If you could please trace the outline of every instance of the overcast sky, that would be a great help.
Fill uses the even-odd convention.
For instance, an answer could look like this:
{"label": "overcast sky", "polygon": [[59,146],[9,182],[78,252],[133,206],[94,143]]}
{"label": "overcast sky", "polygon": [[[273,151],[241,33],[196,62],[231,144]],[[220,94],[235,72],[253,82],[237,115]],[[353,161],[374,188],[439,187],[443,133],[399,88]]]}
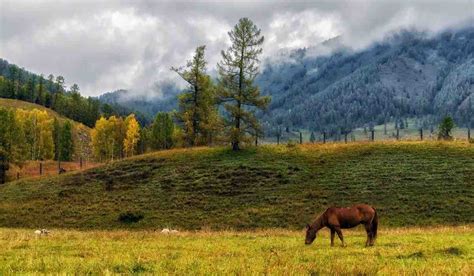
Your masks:
{"label": "overcast sky", "polygon": [[451,26],[464,24],[474,17],[474,0],[416,1],[336,1],[168,1],[114,1],[84,0],[80,1],[0,0],[0,57],[36,73],[64,75],[67,86],[77,82],[83,95],[95,95],[123,88],[134,88],[151,93],[148,88],[163,81],[177,79],[169,67],[184,65],[198,45],[207,45],[208,68],[212,70],[220,57],[218,53],[228,45],[227,33],[241,17],[250,17],[261,29],[265,37],[264,56],[271,56],[281,48],[296,48],[314,45],[340,34],[344,43],[354,48],[362,48],[390,32],[406,27],[435,32]]}

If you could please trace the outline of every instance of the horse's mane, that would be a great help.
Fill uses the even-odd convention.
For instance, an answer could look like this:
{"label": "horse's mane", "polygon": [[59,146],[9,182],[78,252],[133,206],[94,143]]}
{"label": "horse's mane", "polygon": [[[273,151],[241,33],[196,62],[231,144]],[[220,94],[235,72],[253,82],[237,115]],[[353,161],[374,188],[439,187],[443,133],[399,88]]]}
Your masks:
{"label": "horse's mane", "polygon": [[317,216],[317,217],[311,225],[311,229],[312,228],[320,229],[322,227],[323,223],[323,217],[327,210],[323,212]]}

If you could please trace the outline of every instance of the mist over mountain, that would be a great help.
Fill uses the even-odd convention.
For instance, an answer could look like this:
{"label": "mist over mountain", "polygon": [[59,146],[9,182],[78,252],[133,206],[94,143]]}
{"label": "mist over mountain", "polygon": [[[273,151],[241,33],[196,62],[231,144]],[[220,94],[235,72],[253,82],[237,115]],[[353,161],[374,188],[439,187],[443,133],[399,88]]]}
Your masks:
{"label": "mist over mountain", "polygon": [[402,31],[362,51],[354,52],[348,49],[341,49],[329,55],[315,56],[314,49],[300,49],[290,52],[285,59],[277,58],[275,62],[267,62],[257,80],[263,93],[272,96],[272,101],[268,111],[261,115],[267,130],[279,125],[289,127],[331,132],[348,131],[356,127],[369,126],[408,117],[418,117],[420,127],[436,124],[441,116],[450,115],[454,117],[457,124],[465,126],[474,124],[472,113],[474,109],[474,26],[462,29],[445,31],[434,36],[414,31]]}
{"label": "mist over mountain", "polygon": [[[474,92],[474,26],[457,29],[452,29],[434,35],[410,30],[401,31],[390,35],[386,39],[360,51],[355,51],[343,46],[338,36],[316,46],[294,50],[283,50],[263,62],[261,73],[256,80],[263,94],[272,96],[272,101],[267,111],[259,114],[267,133],[280,126],[298,129],[302,128],[317,131],[326,131],[333,134],[350,130],[359,127],[369,127],[410,117],[416,118],[420,127],[436,126],[441,116],[452,115],[459,126],[473,126]],[[156,97],[134,96],[133,91],[121,90],[111,93],[107,93],[99,97],[102,102],[122,105],[150,116],[160,111],[169,111],[177,108],[177,99],[180,89],[171,83],[160,86],[162,96]]]}
{"label": "mist over mountain", "polygon": [[159,85],[160,86],[155,87],[153,93],[143,93],[143,91],[137,93],[132,89],[127,90],[123,89],[111,92],[104,93],[98,97],[99,101],[116,106],[123,106],[133,110],[138,111],[146,117],[150,122],[153,118],[155,114],[161,111],[167,112],[177,108],[178,100],[178,94],[182,91],[173,83],[167,82]]}

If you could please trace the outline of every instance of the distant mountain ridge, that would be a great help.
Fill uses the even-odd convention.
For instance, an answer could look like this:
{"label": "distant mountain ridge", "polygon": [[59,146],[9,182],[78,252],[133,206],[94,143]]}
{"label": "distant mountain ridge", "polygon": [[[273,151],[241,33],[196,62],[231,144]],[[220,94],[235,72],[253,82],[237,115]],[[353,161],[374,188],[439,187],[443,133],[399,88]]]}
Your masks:
{"label": "distant mountain ridge", "polygon": [[357,127],[373,125],[408,117],[418,117],[420,126],[436,124],[441,116],[452,115],[458,124],[471,127],[474,123],[474,45],[474,27],[456,30],[449,30],[432,37],[422,33],[406,31],[401,32],[384,41],[357,53],[344,48],[330,55],[320,56],[308,55],[308,49],[299,49],[290,53],[287,60],[277,58],[278,62],[267,62],[257,80],[263,93],[272,96],[272,102],[267,113],[260,114],[268,130],[279,125],[296,128],[302,128],[333,133],[348,131]]}
{"label": "distant mountain ridge", "polygon": [[[272,132],[279,127],[320,131],[325,131],[331,134],[346,132],[358,127],[369,127],[387,122],[400,121],[404,118],[417,118],[418,127],[429,127],[437,124],[441,116],[452,115],[458,125],[474,127],[474,30],[474,26],[449,30],[433,35],[415,31],[400,31],[364,50],[354,51],[342,45],[340,36],[308,48],[292,50],[282,50],[263,62],[261,73],[256,80],[263,94],[272,96],[272,101],[267,111],[259,114],[267,133]],[[125,106],[151,116],[160,111],[169,111],[177,108],[177,99],[180,89],[170,83],[167,87],[162,87],[164,97],[149,99],[142,96],[134,97],[132,91],[121,90],[99,96],[101,102]]]}
{"label": "distant mountain ridge", "polygon": [[132,110],[138,111],[150,121],[152,120],[156,113],[163,111],[168,112],[177,108],[178,98],[178,94],[182,91],[172,83],[166,83],[159,86],[160,95],[152,96],[145,96],[142,94],[137,94],[135,95],[133,90],[129,90],[123,89],[111,92],[105,93],[99,96],[97,99],[103,103],[114,105],[124,106]]}

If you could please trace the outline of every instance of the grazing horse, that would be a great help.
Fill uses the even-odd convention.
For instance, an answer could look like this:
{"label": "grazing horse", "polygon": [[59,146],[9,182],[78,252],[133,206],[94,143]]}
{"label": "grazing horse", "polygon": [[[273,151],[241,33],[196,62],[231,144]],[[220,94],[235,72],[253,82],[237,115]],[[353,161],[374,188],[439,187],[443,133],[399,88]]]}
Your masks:
{"label": "grazing horse", "polygon": [[333,207],[329,208],[314,221],[311,225],[307,225],[306,230],[306,235],[305,244],[309,245],[315,240],[317,232],[324,227],[328,227],[331,231],[331,246],[334,246],[334,241],[335,233],[337,233],[344,247],[345,245],[341,229],[352,228],[360,224],[364,224],[367,234],[366,246],[373,246],[377,235],[378,219],[376,210],[371,206],[364,204],[358,204],[348,208],[339,208]]}

